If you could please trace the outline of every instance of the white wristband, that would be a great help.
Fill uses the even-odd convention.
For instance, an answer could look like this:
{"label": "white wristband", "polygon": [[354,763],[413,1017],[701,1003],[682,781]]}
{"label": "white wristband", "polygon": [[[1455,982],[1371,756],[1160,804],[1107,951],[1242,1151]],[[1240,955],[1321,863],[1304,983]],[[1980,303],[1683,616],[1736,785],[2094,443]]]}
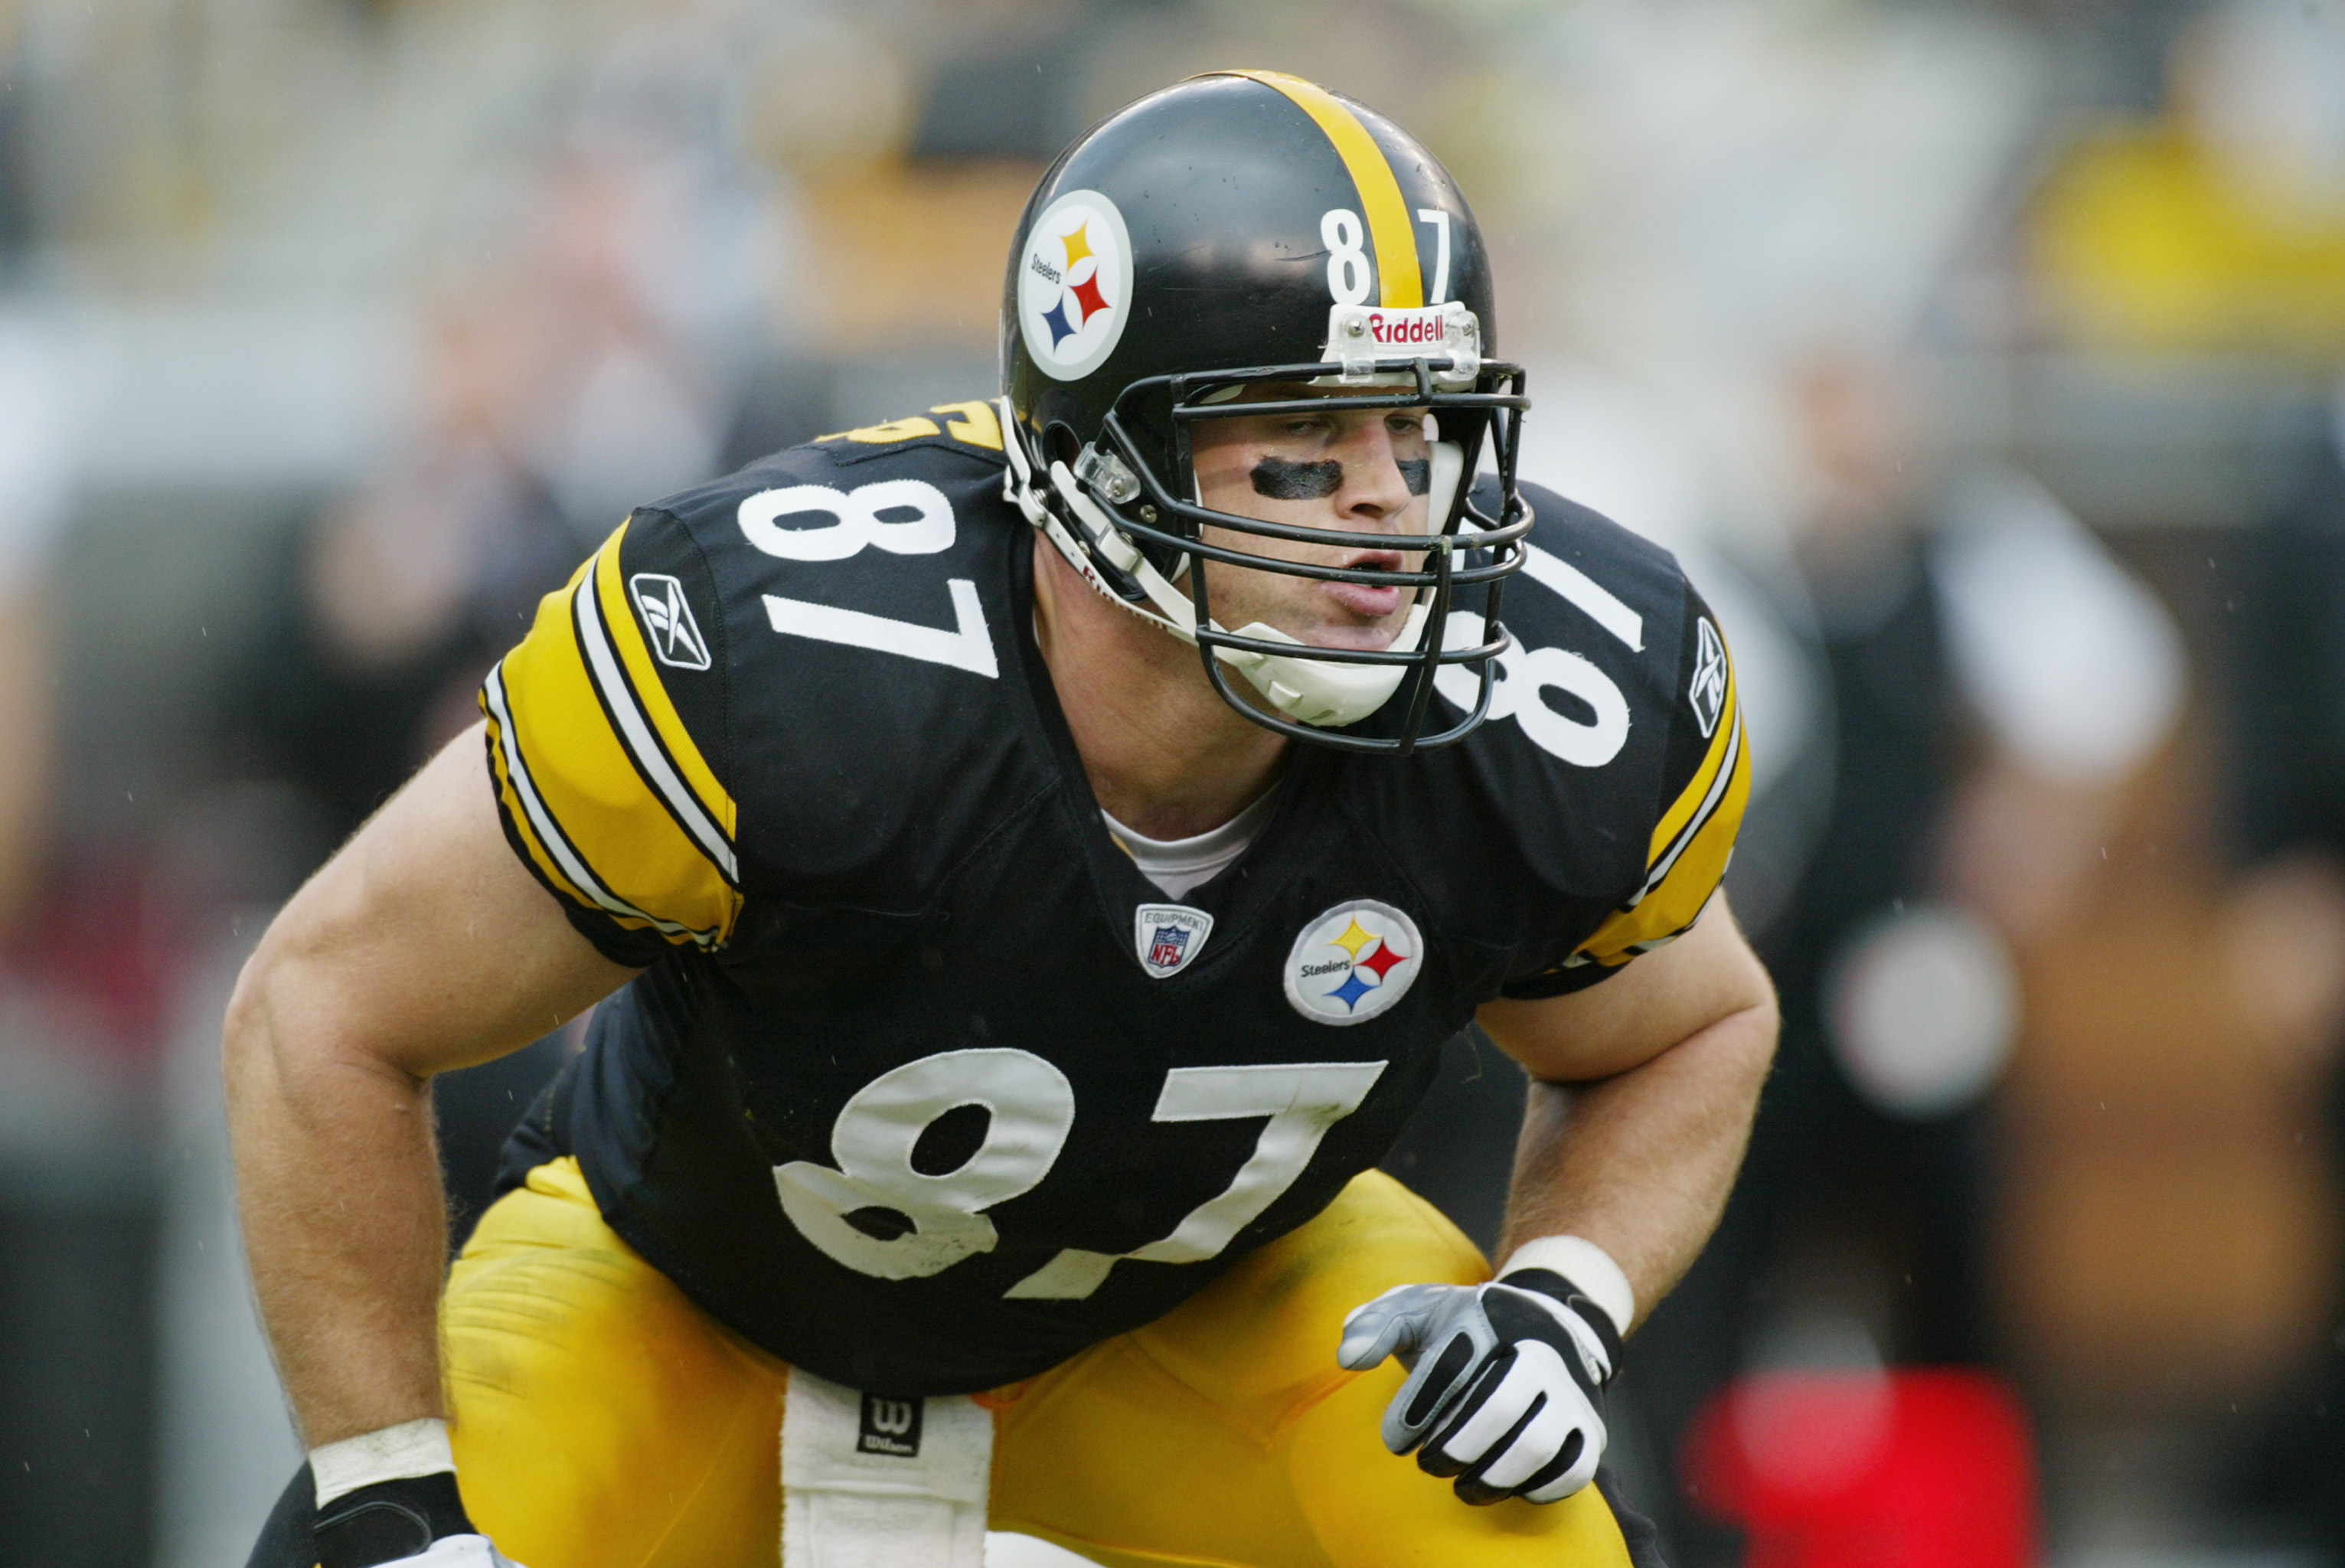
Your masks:
{"label": "white wristband", "polygon": [[1497,1271],[1498,1278],[1523,1268],[1545,1268],[1564,1277],[1610,1317],[1617,1331],[1625,1337],[1636,1313],[1633,1286],[1615,1260],[1599,1246],[1580,1237],[1565,1235],[1536,1238],[1517,1248]]}
{"label": "white wristband", "polygon": [[310,1457],[319,1507],[361,1487],[391,1480],[422,1477],[454,1471],[455,1467],[445,1420],[436,1418],[424,1418],[311,1449]]}

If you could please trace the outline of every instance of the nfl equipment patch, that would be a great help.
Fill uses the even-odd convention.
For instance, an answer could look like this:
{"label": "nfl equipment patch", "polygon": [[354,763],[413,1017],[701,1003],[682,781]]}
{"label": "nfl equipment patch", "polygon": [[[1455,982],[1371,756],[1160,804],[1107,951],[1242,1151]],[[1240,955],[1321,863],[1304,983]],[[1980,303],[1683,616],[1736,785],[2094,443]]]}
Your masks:
{"label": "nfl equipment patch", "polygon": [[1134,928],[1137,954],[1143,968],[1152,978],[1169,978],[1187,966],[1203,948],[1213,924],[1213,917],[1205,911],[1175,904],[1151,904],[1140,906],[1135,911]]}

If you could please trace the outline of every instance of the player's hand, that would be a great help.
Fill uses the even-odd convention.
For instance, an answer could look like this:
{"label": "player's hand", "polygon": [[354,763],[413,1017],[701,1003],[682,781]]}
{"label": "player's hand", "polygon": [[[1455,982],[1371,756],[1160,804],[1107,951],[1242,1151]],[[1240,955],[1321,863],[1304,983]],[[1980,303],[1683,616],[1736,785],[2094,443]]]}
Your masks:
{"label": "player's hand", "polygon": [[1415,1284],[1388,1291],[1348,1315],[1337,1358],[1347,1369],[1365,1369],[1396,1355],[1411,1374],[1385,1413],[1381,1435],[1396,1455],[1416,1448],[1419,1468],[1436,1476],[1452,1477],[1460,1500],[1484,1505],[1512,1496],[1548,1503],[1579,1492],[1593,1478],[1607,1441],[1602,1392],[1619,1365],[1619,1338],[1608,1314],[1549,1269],[1525,1269],[1481,1287]]}
{"label": "player's hand", "polygon": [[320,1507],[311,1529],[319,1568],[521,1568],[498,1552],[465,1514],[453,1473],[444,1471],[421,1477],[397,1479],[361,1486]]}

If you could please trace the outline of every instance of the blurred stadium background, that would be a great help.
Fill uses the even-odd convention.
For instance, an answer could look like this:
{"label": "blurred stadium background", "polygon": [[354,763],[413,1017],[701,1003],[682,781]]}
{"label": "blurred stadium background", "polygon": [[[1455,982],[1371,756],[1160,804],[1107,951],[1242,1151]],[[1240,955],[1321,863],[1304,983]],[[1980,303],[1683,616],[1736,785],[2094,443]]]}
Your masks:
{"label": "blurred stadium background", "polygon": [[[247,1303],[228,1202],[214,1054],[225,988],[269,910],[472,709],[472,686],[535,601],[628,506],[782,443],[990,392],[1005,240],[1041,162],[1092,117],[1193,69],[1273,65],[1356,94],[1418,131],[1463,178],[1499,255],[1502,347],[1531,366],[1533,474],[1679,549],[1737,646],[1760,792],[1731,885],[1786,997],[1786,1041],[1741,1190],[1711,1253],[1636,1344],[1616,1451],[1684,1564],[1738,1563],[1768,1528],[1751,1495],[1860,1474],[1887,1428],[1865,1392],[1894,1368],[1966,1367],[2000,1380],[2025,1410],[2040,1560],[2091,1567],[2345,1563],[2345,1328],[2339,1150],[2345,1074],[2345,6],[2333,0],[0,0],[0,1562],[233,1568],[297,1454]],[[1519,1074],[1469,1038],[1392,1164],[1487,1243],[1494,1233]],[[458,1223],[478,1207],[495,1142],[567,1041],[442,1084]],[[1737,1378],[1811,1371],[1853,1398],[1812,1417],[1709,1404]]]}

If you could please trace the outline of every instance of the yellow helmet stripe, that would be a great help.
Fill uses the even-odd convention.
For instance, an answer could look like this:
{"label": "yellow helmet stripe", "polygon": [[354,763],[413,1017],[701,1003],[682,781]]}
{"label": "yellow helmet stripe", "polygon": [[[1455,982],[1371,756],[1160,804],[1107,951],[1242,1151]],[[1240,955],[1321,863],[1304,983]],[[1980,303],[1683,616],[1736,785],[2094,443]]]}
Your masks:
{"label": "yellow helmet stripe", "polygon": [[1282,93],[1304,110],[1326,135],[1345,164],[1360,198],[1374,252],[1383,306],[1396,308],[1417,308],[1425,303],[1414,229],[1406,200],[1388,161],[1357,116],[1326,90],[1305,79],[1275,71],[1244,69],[1228,73],[1252,78]]}

